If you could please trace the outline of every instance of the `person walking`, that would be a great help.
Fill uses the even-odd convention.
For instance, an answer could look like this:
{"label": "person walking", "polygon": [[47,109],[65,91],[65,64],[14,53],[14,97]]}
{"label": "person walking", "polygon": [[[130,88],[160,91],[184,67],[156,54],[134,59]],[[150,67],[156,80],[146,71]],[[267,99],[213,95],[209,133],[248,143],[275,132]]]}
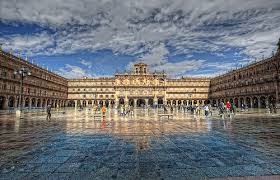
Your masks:
{"label": "person walking", "polygon": [[230,114],[231,105],[229,101],[228,101],[226,105],[226,111],[229,116]]}
{"label": "person walking", "polygon": [[51,120],[51,106],[50,103],[47,107],[47,118],[45,119],[50,120]]}
{"label": "person walking", "polygon": [[235,103],[233,103],[232,106],[233,113],[235,116],[237,111]]}
{"label": "person walking", "polygon": [[206,104],[204,107],[205,116],[207,117],[209,113],[209,106]]}
{"label": "person walking", "polygon": [[103,117],[105,117],[106,112],[107,110],[105,105],[103,105],[102,110]]}

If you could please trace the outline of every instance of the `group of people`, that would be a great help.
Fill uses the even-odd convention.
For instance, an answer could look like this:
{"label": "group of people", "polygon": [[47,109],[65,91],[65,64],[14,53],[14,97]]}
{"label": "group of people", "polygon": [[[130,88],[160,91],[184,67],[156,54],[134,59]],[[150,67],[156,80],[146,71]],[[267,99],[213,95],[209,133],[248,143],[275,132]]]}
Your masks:
{"label": "group of people", "polygon": [[230,103],[229,101],[225,104],[222,102],[221,101],[218,107],[219,111],[219,115],[223,116],[224,114],[228,114],[226,115],[230,116],[230,114],[234,114],[235,115],[237,111],[236,106],[234,103]]}

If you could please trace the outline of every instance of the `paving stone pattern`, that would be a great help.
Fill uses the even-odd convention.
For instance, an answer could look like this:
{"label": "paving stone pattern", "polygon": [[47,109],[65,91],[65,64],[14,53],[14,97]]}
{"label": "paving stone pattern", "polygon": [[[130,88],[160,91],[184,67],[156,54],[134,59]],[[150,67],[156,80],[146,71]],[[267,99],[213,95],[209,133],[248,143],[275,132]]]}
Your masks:
{"label": "paving stone pattern", "polygon": [[173,119],[159,119],[155,110],[137,110],[134,116],[122,117],[116,114],[113,110],[109,111],[105,118],[94,120],[93,112],[86,110],[80,111],[66,110],[62,114],[61,110],[53,113],[52,121],[46,121],[45,113],[25,113],[23,119],[18,119],[12,114],[0,114],[0,179],[107,179],[186,179],[200,179],[240,177],[262,177],[266,179],[278,179],[280,174],[280,117],[261,115],[252,116],[241,115],[231,119],[227,118],[223,120],[218,117],[210,117],[196,116],[186,113],[176,112]]}

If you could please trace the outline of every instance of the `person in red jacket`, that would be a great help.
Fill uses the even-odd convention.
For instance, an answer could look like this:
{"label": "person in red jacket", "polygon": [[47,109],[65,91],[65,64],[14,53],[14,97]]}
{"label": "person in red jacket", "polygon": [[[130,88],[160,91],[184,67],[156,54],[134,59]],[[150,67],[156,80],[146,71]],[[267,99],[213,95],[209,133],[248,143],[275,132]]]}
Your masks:
{"label": "person in red jacket", "polygon": [[231,103],[228,101],[226,105],[226,111],[228,115],[230,112],[231,107]]}

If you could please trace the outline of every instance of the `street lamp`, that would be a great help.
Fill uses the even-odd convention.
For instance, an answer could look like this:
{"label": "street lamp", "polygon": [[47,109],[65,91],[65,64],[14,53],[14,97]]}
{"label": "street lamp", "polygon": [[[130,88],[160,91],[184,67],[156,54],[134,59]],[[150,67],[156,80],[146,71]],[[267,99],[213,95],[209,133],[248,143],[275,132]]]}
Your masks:
{"label": "street lamp", "polygon": [[20,68],[19,70],[15,70],[14,73],[14,75],[18,75],[16,74],[20,75],[20,87],[19,102],[18,107],[19,105],[19,111],[18,109],[16,113],[18,113],[16,114],[20,116],[22,109],[22,103],[23,87],[23,81],[25,77],[30,76],[31,76],[31,72],[28,68],[24,67]]}

